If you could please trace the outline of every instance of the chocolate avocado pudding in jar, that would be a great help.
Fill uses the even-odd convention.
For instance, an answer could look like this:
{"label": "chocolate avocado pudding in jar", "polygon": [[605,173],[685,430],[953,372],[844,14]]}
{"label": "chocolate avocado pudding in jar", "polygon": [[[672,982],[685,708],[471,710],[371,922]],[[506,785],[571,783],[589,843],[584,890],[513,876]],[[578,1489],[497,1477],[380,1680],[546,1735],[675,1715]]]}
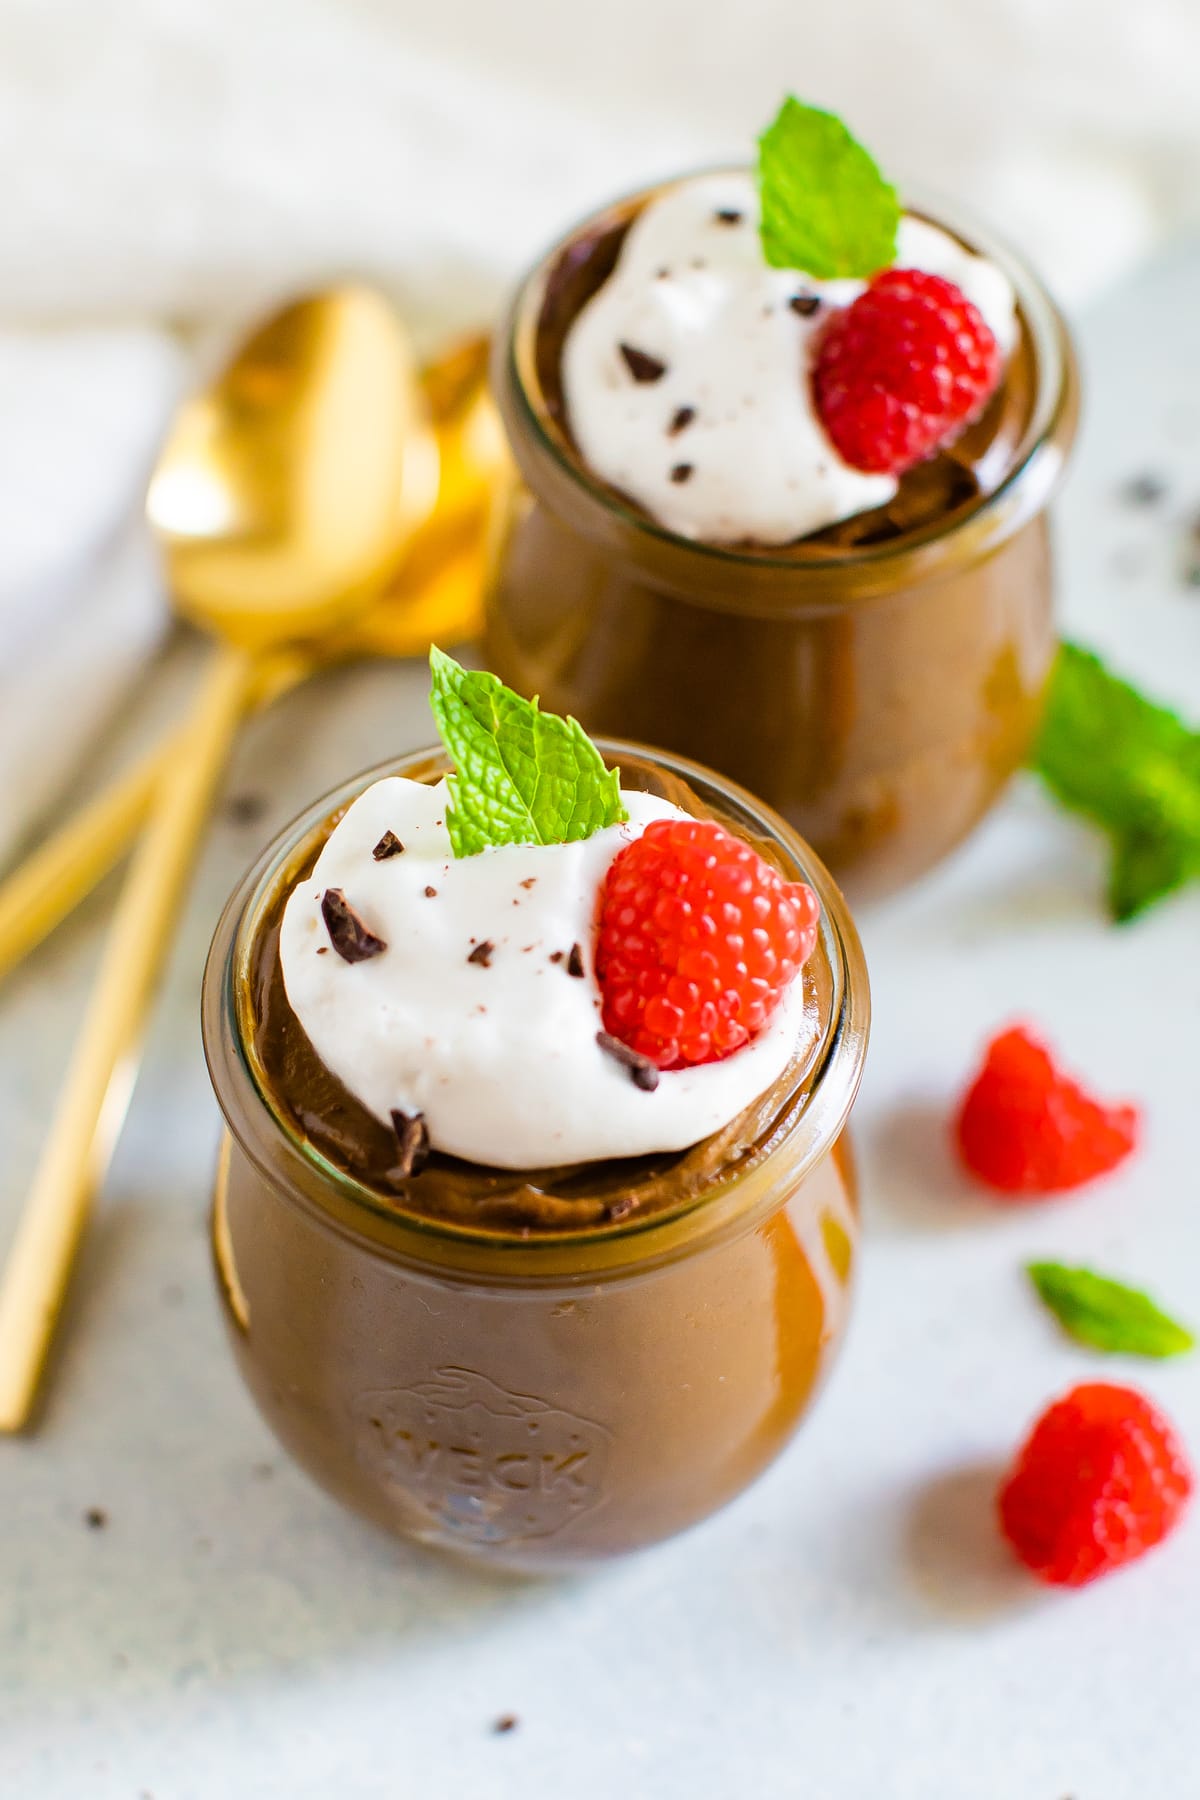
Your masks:
{"label": "chocolate avocado pudding in jar", "polygon": [[663,744],[736,778],[793,823],[855,896],[886,893],[918,876],[955,846],[991,806],[1030,748],[1055,647],[1046,506],[1064,471],[1078,408],[1075,366],[1064,322],[1036,277],[1014,254],[940,208],[900,207],[893,190],[836,120],[790,101],[762,140],[759,169],[714,171],[647,188],[586,221],[551,251],[522,285],[496,347],[492,375],[517,470],[498,537],[488,600],[486,657],[503,678],[593,729]]}
{"label": "chocolate avocado pudding in jar", "polygon": [[203,999],[206,1055],[226,1123],[212,1216],[214,1253],[226,1321],[242,1373],[279,1441],[334,1496],[377,1523],[420,1542],[519,1570],[562,1570],[657,1541],[701,1519],[740,1492],[785,1446],[823,1378],[844,1330],[857,1235],[855,1184],[845,1128],[865,1056],[870,1001],[858,939],[837,887],[793,829],[744,791],[685,760],[625,743],[601,742],[435,652],[433,706],[445,747],[376,770],[319,801],[268,849],[231,899],[213,942]]}

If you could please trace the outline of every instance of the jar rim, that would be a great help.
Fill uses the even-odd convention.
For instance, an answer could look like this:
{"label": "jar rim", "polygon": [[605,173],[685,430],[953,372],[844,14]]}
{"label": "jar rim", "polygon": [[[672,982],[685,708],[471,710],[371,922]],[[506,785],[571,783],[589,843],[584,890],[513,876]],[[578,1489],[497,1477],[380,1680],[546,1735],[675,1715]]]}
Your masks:
{"label": "jar rim", "polygon": [[[654,560],[656,573],[668,587],[676,573],[687,598],[717,610],[752,611],[754,599],[766,599],[760,587],[748,593],[746,583],[787,574],[792,605],[801,587],[815,590],[802,603],[830,609],[845,603],[835,590],[842,581],[855,583],[854,602],[892,592],[899,581],[929,575],[949,545],[969,538],[972,555],[984,556],[1045,506],[1063,474],[1077,413],[1078,379],[1070,333],[1062,314],[1039,277],[1017,251],[964,210],[916,187],[905,195],[905,209],[952,234],[972,250],[993,260],[1011,280],[1033,354],[1036,382],[1030,416],[1010,466],[997,485],[941,519],[883,543],[854,545],[805,560],[794,544],[781,549],[710,543],[684,537],[659,523],[585,467],[552,417],[536,373],[536,336],[547,280],[563,251],[590,225],[614,217],[682,182],[713,174],[744,173],[746,165],[714,165],[674,175],[628,192],[583,217],[558,237],[520,281],[494,351],[494,383],[513,453],[524,474],[551,481],[555,499],[571,511],[573,524],[588,535],[610,542],[612,532],[627,533]],[[736,595],[727,589],[731,572],[739,577]],[[682,559],[687,573],[671,569],[672,559]]]}
{"label": "jar rim", "polygon": [[[676,1207],[577,1231],[535,1233],[527,1236],[397,1210],[383,1195],[324,1157],[284,1116],[246,1043],[241,1002],[261,914],[295,851],[329,819],[375,781],[391,775],[444,773],[449,764],[442,751],[416,751],[361,772],[310,804],[276,835],[231,895],[218,924],[205,971],[202,1003],[204,1047],[212,1085],[229,1130],[266,1180],[333,1217],[311,1192],[313,1184],[338,1201],[343,1230],[386,1240],[403,1260],[443,1269],[447,1262],[469,1271],[473,1251],[502,1251],[511,1277],[611,1272],[666,1257],[684,1232],[691,1243],[701,1216],[716,1232],[771,1201],[773,1173],[798,1132],[806,1127],[810,1141],[788,1171],[789,1183],[798,1182],[838,1140],[860,1082],[869,1029],[871,999],[861,944],[840,890],[813,851],[783,819],[739,785],[687,758],[619,739],[600,738],[597,745],[610,763],[633,757],[651,768],[714,794],[736,824],[779,846],[817,893],[820,904],[820,942],[832,973],[832,994],[818,1040],[797,1081],[807,1081],[810,1091],[782,1132],[763,1152]],[[266,1161],[230,1103],[233,1086],[250,1098],[256,1115],[269,1122],[273,1148],[283,1159]]]}

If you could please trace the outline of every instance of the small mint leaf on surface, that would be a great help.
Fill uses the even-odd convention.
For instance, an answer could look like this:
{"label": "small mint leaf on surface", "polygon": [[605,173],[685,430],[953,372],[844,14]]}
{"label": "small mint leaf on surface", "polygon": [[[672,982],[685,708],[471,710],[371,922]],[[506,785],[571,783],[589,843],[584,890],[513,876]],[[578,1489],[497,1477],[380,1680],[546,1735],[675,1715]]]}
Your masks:
{"label": "small mint leaf on surface", "polygon": [[1169,709],[1156,704],[1107,669],[1098,656],[1078,645],[1063,643],[1051,680],[1044,720],[1032,766],[1062,804],[1088,818],[1109,835],[1113,849],[1108,901],[1115,919],[1128,921],[1162,898],[1200,876],[1200,735]]}
{"label": "small mint leaf on surface", "polygon": [[1107,1352],[1163,1359],[1191,1350],[1195,1342],[1192,1333],[1162,1311],[1146,1294],[1086,1268],[1046,1261],[1027,1264],[1027,1271],[1039,1296],[1067,1333],[1081,1343]]}
{"label": "small mint leaf on surface", "polygon": [[446,822],[455,856],[461,858],[501,844],[535,845],[579,841],[628,817],[620,798],[618,771],[609,771],[596,748],[575,720],[540,711],[537,701],[519,697],[490,673],[466,670],[434,645],[429,653],[432,679],[431,706],[442,742],[456,765],[448,780],[450,799]]}
{"label": "small mint leaf on surface", "polygon": [[770,266],[798,270],[819,279],[867,278],[894,262],[900,206],[895,189],[886,182],[870,155],[835,115],[806,105],[790,95],[758,142],[758,179],[761,205],[760,232],[765,259]]}

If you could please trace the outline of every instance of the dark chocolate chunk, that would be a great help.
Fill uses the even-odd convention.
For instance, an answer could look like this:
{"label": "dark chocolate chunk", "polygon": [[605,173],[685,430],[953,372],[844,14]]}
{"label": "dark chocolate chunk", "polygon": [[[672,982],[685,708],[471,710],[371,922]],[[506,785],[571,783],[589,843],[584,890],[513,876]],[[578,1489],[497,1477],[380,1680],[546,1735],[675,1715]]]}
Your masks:
{"label": "dark chocolate chunk", "polygon": [[634,1085],[646,1092],[654,1092],[659,1083],[659,1070],[651,1060],[605,1031],[596,1033],[596,1040],[600,1048],[628,1069]]}
{"label": "dark chocolate chunk", "polygon": [[582,950],[581,945],[576,941],[572,946],[566,961],[566,971],[568,975],[577,978],[583,978],[585,973]]}
{"label": "dark chocolate chunk", "polygon": [[721,208],[715,212],[714,217],[717,222],[723,225],[730,226],[738,224],[742,221],[743,215],[740,210],[731,208]]}
{"label": "dark chocolate chunk", "polygon": [[493,1728],[497,1734],[505,1734],[515,1730],[518,1724],[518,1719],[515,1714],[509,1713],[502,1715],[496,1719]]}
{"label": "dark chocolate chunk", "polygon": [[468,962],[485,968],[490,967],[495,945],[489,940],[482,940],[468,955]]}
{"label": "dark chocolate chunk", "polygon": [[684,430],[696,417],[696,408],[684,405],[678,408],[673,415],[668,428],[668,436],[675,436]]}
{"label": "dark chocolate chunk", "polygon": [[429,898],[436,897],[437,891],[435,887],[428,885],[424,888],[424,896]]}
{"label": "dark chocolate chunk", "polygon": [[396,834],[389,829],[384,834],[374,848],[372,852],[373,859],[378,862],[389,859],[404,852],[405,847]]}
{"label": "dark chocolate chunk", "polygon": [[670,474],[671,481],[676,484],[682,484],[690,479],[694,471],[694,465],[687,463],[680,463],[672,467]]}
{"label": "dark chocolate chunk", "polygon": [[107,1527],[108,1521],[108,1515],[104,1509],[97,1507],[91,1507],[84,1512],[84,1519],[87,1527],[92,1530],[101,1530]]}
{"label": "dark chocolate chunk", "polygon": [[806,318],[814,316],[820,310],[821,300],[817,295],[800,293],[791,297],[788,304],[791,309],[800,316]]}
{"label": "dark chocolate chunk", "polygon": [[424,1115],[419,1112],[408,1114],[399,1109],[392,1109],[391,1118],[399,1146],[399,1161],[388,1173],[389,1181],[404,1181],[421,1172],[428,1160],[431,1148],[429,1134]]}
{"label": "dark chocolate chunk", "polygon": [[666,371],[665,363],[651,355],[627,344],[621,343],[618,348],[634,380],[639,384],[652,383],[662,378]]}
{"label": "dark chocolate chunk", "polygon": [[363,921],[350,905],[341,889],[328,889],[321,899],[321,911],[333,948],[347,963],[355,963],[370,959],[387,949],[386,942],[370,931]]}

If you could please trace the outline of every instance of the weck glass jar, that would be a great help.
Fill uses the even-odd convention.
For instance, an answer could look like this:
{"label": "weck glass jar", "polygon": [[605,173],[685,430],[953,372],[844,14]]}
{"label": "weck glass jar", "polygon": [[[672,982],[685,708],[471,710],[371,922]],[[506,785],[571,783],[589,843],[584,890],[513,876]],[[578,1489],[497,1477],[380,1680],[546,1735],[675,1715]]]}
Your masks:
{"label": "weck glass jar", "polygon": [[285,896],[307,870],[346,804],[384,773],[436,780],[447,767],[439,755],[412,756],[363,776],[317,802],[267,849],[231,898],[215,936],[204,982],[203,1031],[211,1078],[226,1121],[213,1208],[213,1245],[222,1304],[239,1368],[283,1447],[338,1499],[392,1532],[514,1570],[560,1570],[636,1548],[680,1531],[732,1498],[784,1447],[809,1404],[843,1334],[858,1229],[854,1173],[845,1129],[863,1066],[869,1022],[868,982],[857,935],[837,886],[791,828],[739,788],[680,759],[618,743],[600,744],[627,786],[689,797],[690,810],[719,817],[820,897],[820,941],[805,971],[805,1037],[752,1154],[673,1195],[669,1168],[645,1217],[613,1207],[577,1230],[561,1210],[548,1230],[416,1213],[317,1149],[272,1081],[261,1044],[262,949]]}

